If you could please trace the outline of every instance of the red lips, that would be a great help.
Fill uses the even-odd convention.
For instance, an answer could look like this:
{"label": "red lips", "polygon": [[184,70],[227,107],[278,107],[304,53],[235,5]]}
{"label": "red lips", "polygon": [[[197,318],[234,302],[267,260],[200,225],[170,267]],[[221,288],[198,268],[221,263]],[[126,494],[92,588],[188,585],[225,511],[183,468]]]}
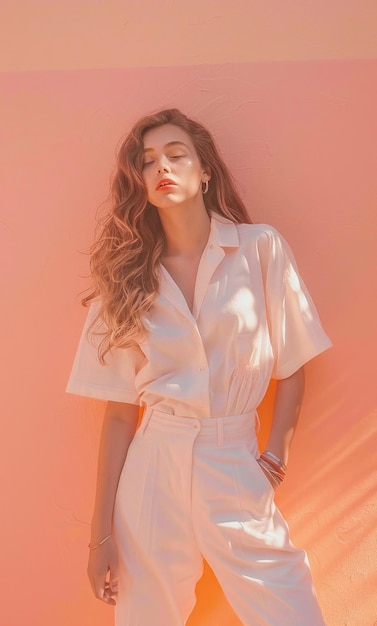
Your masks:
{"label": "red lips", "polygon": [[158,190],[165,187],[166,186],[173,185],[177,184],[172,181],[173,180],[166,178],[162,178],[158,183],[156,187],[156,190]]}

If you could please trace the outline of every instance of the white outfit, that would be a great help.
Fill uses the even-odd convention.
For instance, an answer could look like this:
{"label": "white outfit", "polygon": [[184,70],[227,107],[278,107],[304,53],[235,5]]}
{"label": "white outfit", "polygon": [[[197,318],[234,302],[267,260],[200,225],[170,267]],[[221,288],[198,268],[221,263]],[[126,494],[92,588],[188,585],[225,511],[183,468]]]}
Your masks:
{"label": "white outfit", "polygon": [[192,314],[181,292],[167,271],[161,266],[160,293],[152,309],[143,320],[148,333],[137,349],[113,350],[106,366],[99,365],[95,342],[88,339],[86,330],[99,304],[92,305],[77,352],[67,390],[78,394],[146,406],[142,424],[130,446],[119,484],[114,513],[114,529],[118,542],[121,567],[116,626],[183,626],[193,606],[195,581],[200,577],[202,555],[208,560],[234,609],[245,626],[323,626],[304,553],[290,544],[287,526],[273,501],[273,489],[255,460],[257,453],[254,418],[271,378],[285,378],[331,345],[285,241],[271,226],[238,224],[212,213],[210,235],[198,269]]}

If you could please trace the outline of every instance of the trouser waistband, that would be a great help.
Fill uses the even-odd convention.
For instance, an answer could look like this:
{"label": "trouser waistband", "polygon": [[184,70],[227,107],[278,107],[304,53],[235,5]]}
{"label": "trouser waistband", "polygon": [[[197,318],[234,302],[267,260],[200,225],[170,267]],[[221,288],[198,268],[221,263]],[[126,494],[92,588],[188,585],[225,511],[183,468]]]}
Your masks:
{"label": "trouser waistband", "polygon": [[173,433],[195,432],[196,439],[215,441],[219,447],[230,442],[241,440],[244,433],[253,429],[255,433],[259,428],[259,419],[256,410],[243,414],[239,415],[215,417],[202,419],[189,416],[179,416],[172,414],[166,413],[157,409],[146,407],[140,427],[141,433],[145,433],[147,429],[156,429],[160,431],[167,431]]}

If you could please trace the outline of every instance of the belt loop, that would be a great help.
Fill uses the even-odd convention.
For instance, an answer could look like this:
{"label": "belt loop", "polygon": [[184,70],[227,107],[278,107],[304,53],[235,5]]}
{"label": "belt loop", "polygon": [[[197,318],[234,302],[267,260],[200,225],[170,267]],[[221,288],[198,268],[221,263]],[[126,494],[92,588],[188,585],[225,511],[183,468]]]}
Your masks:
{"label": "belt loop", "polygon": [[218,418],[217,423],[217,445],[218,447],[222,447],[223,445],[223,422],[221,418]]}

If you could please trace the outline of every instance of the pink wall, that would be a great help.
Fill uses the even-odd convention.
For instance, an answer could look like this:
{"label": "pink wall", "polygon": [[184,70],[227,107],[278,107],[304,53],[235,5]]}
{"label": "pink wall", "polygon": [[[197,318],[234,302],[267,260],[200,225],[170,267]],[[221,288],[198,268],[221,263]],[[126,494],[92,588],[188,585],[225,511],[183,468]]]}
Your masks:
{"label": "pink wall", "polygon": [[[103,405],[66,395],[64,390],[85,312],[78,305],[78,294],[87,284],[88,259],[84,254],[92,238],[95,210],[106,194],[116,143],[132,122],[143,112],[165,106],[178,106],[211,127],[240,185],[254,220],[272,223],[289,239],[335,347],[309,365],[306,401],[290,460],[289,475],[277,498],[289,520],[294,540],[308,550],[320,599],[329,626],[374,626],[376,618],[377,545],[376,403],[375,372],[377,301],[375,270],[377,265],[375,160],[377,140],[377,63],[371,35],[375,3],[333,2],[330,10],[322,0],[314,17],[314,3],[288,2],[285,15],[279,3],[225,3],[194,11],[184,24],[172,8],[169,19],[183,32],[182,39],[159,40],[151,18],[161,17],[148,1],[138,4],[149,16],[142,55],[128,56],[126,42],[123,69],[119,54],[119,22],[99,12],[104,3],[95,2],[84,54],[72,55],[75,40],[70,12],[77,6],[75,26],[82,33],[87,3],[61,5],[44,2],[4,2],[2,8],[14,29],[13,52],[0,79],[4,97],[0,106],[2,194],[0,230],[2,309],[1,343],[3,347],[2,398],[3,429],[0,457],[4,463],[3,501],[1,525],[3,576],[2,622],[8,626],[103,626],[111,623],[111,610],[92,598],[85,572],[98,438]],[[189,626],[237,625],[208,571],[199,588],[199,602]],[[52,26],[61,38],[41,36],[37,47],[27,46],[36,36],[32,28],[50,16],[54,6],[56,20]],[[269,34],[271,49],[264,41],[261,56],[253,39],[249,48],[243,35],[246,16],[255,32]],[[199,56],[193,38],[185,48],[189,32],[206,36],[206,52]],[[227,22],[231,5],[238,14],[240,42]],[[229,49],[230,63],[225,63],[221,40],[235,42]],[[24,10],[29,19],[14,22],[15,7]],[[81,69],[99,66],[99,50],[104,51],[102,69]],[[131,24],[137,23],[137,7],[132,6]],[[106,48],[112,32],[118,47]],[[164,0],[161,12],[176,5]],[[262,413],[268,422],[268,398]],[[298,28],[307,23],[308,38]],[[169,66],[158,68],[156,57]],[[114,2],[114,16],[122,5]],[[11,36],[4,45],[10,53]],[[99,33],[95,47],[94,25]]]}

